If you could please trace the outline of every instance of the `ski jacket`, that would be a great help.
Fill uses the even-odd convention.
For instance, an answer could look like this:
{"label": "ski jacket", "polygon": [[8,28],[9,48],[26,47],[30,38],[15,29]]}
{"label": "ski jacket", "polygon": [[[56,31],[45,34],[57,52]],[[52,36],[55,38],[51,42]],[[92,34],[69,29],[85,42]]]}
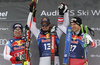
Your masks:
{"label": "ski jacket", "polygon": [[[24,53],[24,43],[25,45],[24,37],[16,37],[18,38],[14,37],[10,40],[8,40],[5,46],[4,51],[4,59],[11,61],[13,65],[19,64],[22,65],[22,61],[16,61],[16,57],[17,57]],[[29,60],[29,65],[30,65],[30,57],[29,55],[29,59],[28,62]]]}
{"label": "ski jacket", "polygon": [[[87,59],[85,58],[85,54],[87,54],[87,51],[85,46],[84,48],[84,43],[82,42],[83,34],[79,35],[81,36],[72,35],[72,37],[70,47],[70,54],[69,61],[69,65],[84,65],[86,63]],[[90,34],[89,36],[87,33],[86,38],[88,38],[92,43],[91,47],[94,47],[95,45],[95,44],[90,36]],[[87,47],[88,47],[88,46],[87,45]]]}
{"label": "ski jacket", "polygon": [[[51,43],[50,45],[51,42],[50,35],[50,33],[49,33],[45,35],[41,34],[43,33],[41,31],[40,33],[37,40],[38,45],[40,54],[40,57],[46,57],[51,55],[50,50],[51,49],[50,47]],[[58,54],[59,50],[58,51],[59,47],[59,39],[57,35],[56,35],[55,39],[56,37],[55,42],[55,56],[56,56],[60,55]]]}
{"label": "ski jacket", "polygon": [[[47,54],[47,56],[50,56],[50,35],[48,35],[49,37],[48,41],[46,41],[47,40],[46,35],[44,35],[41,33],[41,30],[36,27],[36,21],[34,21],[34,17],[32,21],[33,21],[31,25],[31,31],[34,35],[36,37],[37,40],[38,46],[39,47],[39,51],[40,51],[40,56],[42,56],[43,54],[42,53],[43,53],[43,50],[47,50],[48,48],[49,52],[47,52],[47,53],[49,53],[49,55]],[[62,31],[59,28],[57,28],[56,33],[57,33],[57,36],[56,36],[57,38],[56,38],[56,45],[58,49],[58,46],[59,46],[59,40],[62,34]],[[30,25],[30,22],[32,17],[32,13],[30,12],[28,17],[27,24],[29,26]],[[59,22],[63,21],[61,19],[58,19]],[[66,18],[65,22],[67,20],[70,20]],[[58,26],[60,26],[60,23],[58,23]],[[68,26],[69,25],[69,21],[68,24],[66,26]],[[58,55],[58,53],[55,54]],[[42,43],[44,43],[43,45]],[[45,45],[45,43],[47,44]],[[46,55],[44,55],[45,57]],[[45,40],[43,41],[43,40]],[[47,46],[45,47],[45,46]],[[67,15],[67,14],[66,14]],[[45,41],[45,42],[44,41]],[[41,47],[42,46],[42,47]],[[58,52],[58,51],[57,51]],[[46,52],[45,52],[46,53]]]}
{"label": "ski jacket", "polygon": [[[70,58],[84,59],[85,58],[84,55],[85,48],[84,47],[84,43],[82,42],[83,34],[79,35],[81,36],[72,35],[71,43],[70,48]],[[88,38],[92,43],[91,47],[94,47],[95,44],[94,43],[91,37],[90,38],[90,34],[89,36],[87,33],[86,38]],[[86,50],[86,52],[87,52],[87,51]]]}
{"label": "ski jacket", "polygon": [[[83,65],[85,63],[84,58],[84,51],[85,51],[84,47],[84,43],[82,42],[83,34],[82,34],[79,36],[77,36],[73,34],[71,39],[70,50],[69,64],[70,65]],[[57,27],[59,28],[67,35],[66,33],[67,27],[63,24],[59,24],[61,25]],[[87,38],[91,41],[91,43],[90,47],[95,47],[95,42],[94,44],[93,40],[89,34],[87,34],[86,37]],[[68,17],[67,15],[66,18]],[[67,24],[66,22],[65,24]],[[87,52],[87,51],[86,50],[86,52]]]}
{"label": "ski jacket", "polygon": [[[30,11],[27,22],[28,27],[29,25],[30,27],[31,18],[32,20],[31,29],[31,31],[34,35],[36,38],[38,44],[40,56],[40,64],[38,65],[45,65],[47,64],[45,63],[50,64],[50,48],[51,50],[50,45],[50,33],[46,34],[47,35],[42,34],[41,30],[36,27],[36,22],[35,18],[32,19],[32,14]],[[55,47],[56,45],[55,50],[55,55],[56,57],[55,58],[57,62],[54,63],[57,64],[55,63],[59,64],[58,60],[59,61],[58,55],[59,57],[58,47],[59,49],[59,40],[63,32],[58,28],[57,27],[56,32],[57,36],[56,34],[56,38],[55,42],[56,40]],[[59,17],[58,22],[58,26],[60,26],[60,23],[64,22],[62,21],[67,22],[65,21],[70,19],[68,18],[67,20],[67,17],[64,21],[63,18],[64,17]],[[64,16],[68,15],[68,14],[67,12]],[[69,21],[68,24],[66,24],[67,27],[69,25]],[[45,61],[44,63],[42,62]]]}

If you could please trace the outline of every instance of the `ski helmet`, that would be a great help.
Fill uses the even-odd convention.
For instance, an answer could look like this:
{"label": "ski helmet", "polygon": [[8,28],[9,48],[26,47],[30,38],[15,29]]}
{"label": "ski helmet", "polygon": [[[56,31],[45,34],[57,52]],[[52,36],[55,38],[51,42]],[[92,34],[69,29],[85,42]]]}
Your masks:
{"label": "ski helmet", "polygon": [[71,23],[73,23],[73,22],[80,26],[82,23],[82,22],[81,18],[77,17],[74,17],[71,19]]}
{"label": "ski helmet", "polygon": [[13,26],[13,32],[14,30],[14,29],[19,28],[23,31],[23,27],[22,24],[18,23],[15,23]]}

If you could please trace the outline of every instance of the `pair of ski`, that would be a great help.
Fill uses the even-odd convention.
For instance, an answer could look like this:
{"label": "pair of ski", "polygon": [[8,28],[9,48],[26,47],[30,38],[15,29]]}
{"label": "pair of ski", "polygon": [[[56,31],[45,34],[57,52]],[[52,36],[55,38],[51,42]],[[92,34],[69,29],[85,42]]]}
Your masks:
{"label": "pair of ski", "polygon": [[[66,33],[66,37],[65,48],[64,52],[63,65],[68,65],[69,63],[70,51],[70,46],[72,35],[72,28],[70,27],[68,27]],[[88,61],[86,60],[87,56],[87,43],[86,45],[84,41],[84,52],[85,60],[84,58],[85,64],[86,65],[88,65]],[[83,25],[81,23],[81,28],[83,35],[83,39],[86,38],[87,30],[87,26],[85,26],[85,31],[84,33]]]}
{"label": "pair of ski", "polygon": [[[30,38],[31,30],[30,32],[32,22],[31,20],[29,28],[26,26],[25,31],[25,50],[24,54],[26,54],[26,58],[25,56],[26,61],[23,60],[23,64],[24,63],[23,65],[29,65],[28,63],[29,57],[29,52],[30,42]],[[36,2],[37,5],[38,1],[39,0],[32,0],[33,3],[33,1]],[[33,8],[34,11],[35,7],[35,5]]]}

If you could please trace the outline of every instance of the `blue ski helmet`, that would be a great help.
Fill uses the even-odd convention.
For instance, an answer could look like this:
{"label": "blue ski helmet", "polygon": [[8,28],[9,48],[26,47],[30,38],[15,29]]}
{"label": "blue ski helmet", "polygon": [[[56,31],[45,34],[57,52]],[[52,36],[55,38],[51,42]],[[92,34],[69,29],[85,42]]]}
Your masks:
{"label": "blue ski helmet", "polygon": [[13,32],[14,30],[14,29],[19,28],[23,31],[23,27],[22,24],[18,23],[15,23],[13,26]]}
{"label": "blue ski helmet", "polygon": [[51,24],[50,19],[47,17],[43,17],[41,20],[41,24],[44,22],[46,22],[48,25]]}

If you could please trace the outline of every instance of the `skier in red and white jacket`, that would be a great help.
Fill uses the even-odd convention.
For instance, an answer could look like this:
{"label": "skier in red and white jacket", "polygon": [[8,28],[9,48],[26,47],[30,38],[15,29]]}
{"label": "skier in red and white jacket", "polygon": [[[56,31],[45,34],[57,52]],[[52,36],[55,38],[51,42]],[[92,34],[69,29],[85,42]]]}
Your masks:
{"label": "skier in red and white jacket", "polygon": [[[16,23],[13,25],[13,29],[14,35],[12,39],[7,41],[7,42],[4,49],[4,59],[10,61],[11,61],[12,65],[23,65],[23,60],[25,60],[26,54],[24,54],[25,49],[24,51],[24,49],[25,45],[24,47],[25,43],[25,37],[21,37],[21,35],[23,31],[23,27],[20,23]],[[30,57],[29,55],[28,61],[28,65],[30,65]]]}

